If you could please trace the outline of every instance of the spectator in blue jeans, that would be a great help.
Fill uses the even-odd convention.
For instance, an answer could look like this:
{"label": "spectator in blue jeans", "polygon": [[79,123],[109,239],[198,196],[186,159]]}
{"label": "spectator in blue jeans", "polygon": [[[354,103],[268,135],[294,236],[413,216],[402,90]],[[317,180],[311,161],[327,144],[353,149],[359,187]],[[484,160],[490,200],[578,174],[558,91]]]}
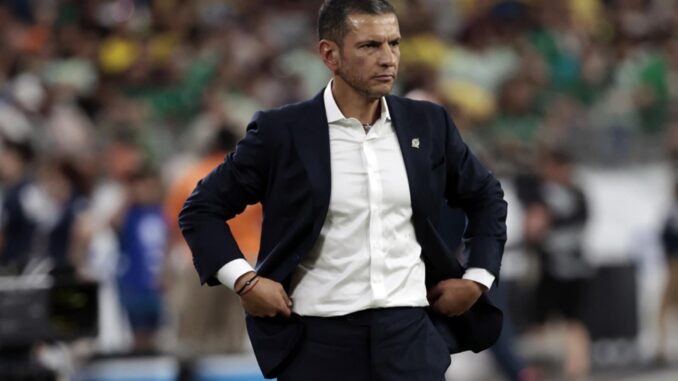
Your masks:
{"label": "spectator in blue jeans", "polygon": [[121,254],[118,269],[118,282],[121,305],[127,314],[134,337],[134,349],[138,351],[152,350],[156,332],[162,323],[163,303],[160,276],[165,256],[168,237],[168,226],[163,213],[161,203],[161,181],[156,171],[149,167],[143,167],[131,175],[128,185],[128,205],[122,216],[119,233],[121,248]]}

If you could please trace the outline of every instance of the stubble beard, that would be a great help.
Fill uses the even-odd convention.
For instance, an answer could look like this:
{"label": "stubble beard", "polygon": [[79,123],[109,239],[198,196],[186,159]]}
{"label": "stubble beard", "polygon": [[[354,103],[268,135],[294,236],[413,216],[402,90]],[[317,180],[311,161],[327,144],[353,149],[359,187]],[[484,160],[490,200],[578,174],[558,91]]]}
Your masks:
{"label": "stubble beard", "polygon": [[370,89],[367,83],[370,80],[364,80],[358,76],[351,73],[340,70],[336,73],[341,79],[353,89],[357,92],[365,97],[366,99],[371,100],[379,99],[384,96],[388,95],[392,89],[391,85],[387,91],[374,91]]}

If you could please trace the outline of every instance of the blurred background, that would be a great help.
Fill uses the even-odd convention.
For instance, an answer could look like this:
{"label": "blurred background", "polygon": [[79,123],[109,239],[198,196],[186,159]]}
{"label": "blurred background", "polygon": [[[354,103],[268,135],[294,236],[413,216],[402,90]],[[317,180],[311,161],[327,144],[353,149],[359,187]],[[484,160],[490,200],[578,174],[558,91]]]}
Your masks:
{"label": "blurred background", "polygon": [[[1,0],[0,9],[0,380],[259,380],[237,299],[225,287],[201,288],[176,223],[177,212],[194,185],[233,148],[254,112],[313,97],[328,83],[329,74],[317,55],[315,21],[320,0]],[[402,36],[400,74],[394,93],[446,105],[468,144],[501,179],[509,205],[509,233],[500,286],[491,291],[496,302],[504,306],[508,319],[501,339],[490,352],[454,355],[449,380],[678,380],[678,204],[675,165],[678,154],[678,3],[673,0],[392,0],[398,11]],[[230,224],[249,260],[256,261],[262,208],[252,206]],[[464,221],[459,211],[449,210],[450,246],[458,246]]]}

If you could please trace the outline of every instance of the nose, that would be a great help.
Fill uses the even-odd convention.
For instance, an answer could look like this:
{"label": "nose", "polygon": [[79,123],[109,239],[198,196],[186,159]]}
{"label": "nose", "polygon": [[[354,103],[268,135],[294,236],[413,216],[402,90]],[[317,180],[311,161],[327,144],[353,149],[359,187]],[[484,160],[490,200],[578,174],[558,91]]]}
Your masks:
{"label": "nose", "polygon": [[397,59],[397,54],[394,50],[394,48],[390,43],[386,43],[381,46],[379,57],[379,61],[378,62],[380,66],[387,67],[391,67],[396,65]]}

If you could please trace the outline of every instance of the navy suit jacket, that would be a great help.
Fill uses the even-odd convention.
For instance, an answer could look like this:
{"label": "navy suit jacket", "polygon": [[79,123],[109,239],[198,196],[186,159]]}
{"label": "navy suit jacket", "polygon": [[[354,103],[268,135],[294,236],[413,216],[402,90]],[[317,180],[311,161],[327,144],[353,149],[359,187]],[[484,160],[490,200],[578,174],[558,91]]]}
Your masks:
{"label": "navy suit jacket", "polygon": [[[199,182],[180,213],[179,224],[193,254],[194,263],[202,283],[219,284],[215,274],[226,262],[243,257],[225,221],[242,212],[247,204],[262,202],[264,214],[260,249],[256,270],[260,275],[282,283],[288,290],[290,275],[316,242],[328,210],[331,188],[329,130],[322,92],[310,100],[255,114],[247,129],[247,134],[225,161]],[[444,109],[432,103],[387,95],[387,102],[407,171],[415,231],[426,266],[426,283],[429,288],[444,279],[462,277],[465,270],[445,244],[439,228],[442,201],[462,209],[468,216],[467,238],[470,249],[469,267],[483,267],[498,277],[505,238],[506,205],[499,182],[476,158],[462,140],[456,128]],[[431,319],[447,342],[451,354],[466,350],[480,351],[492,345],[501,330],[502,314],[484,295],[469,311],[460,316],[449,318],[430,312]],[[304,330],[299,319],[293,315],[291,319],[246,317],[248,332],[259,364],[266,377],[274,377],[290,357]]]}

